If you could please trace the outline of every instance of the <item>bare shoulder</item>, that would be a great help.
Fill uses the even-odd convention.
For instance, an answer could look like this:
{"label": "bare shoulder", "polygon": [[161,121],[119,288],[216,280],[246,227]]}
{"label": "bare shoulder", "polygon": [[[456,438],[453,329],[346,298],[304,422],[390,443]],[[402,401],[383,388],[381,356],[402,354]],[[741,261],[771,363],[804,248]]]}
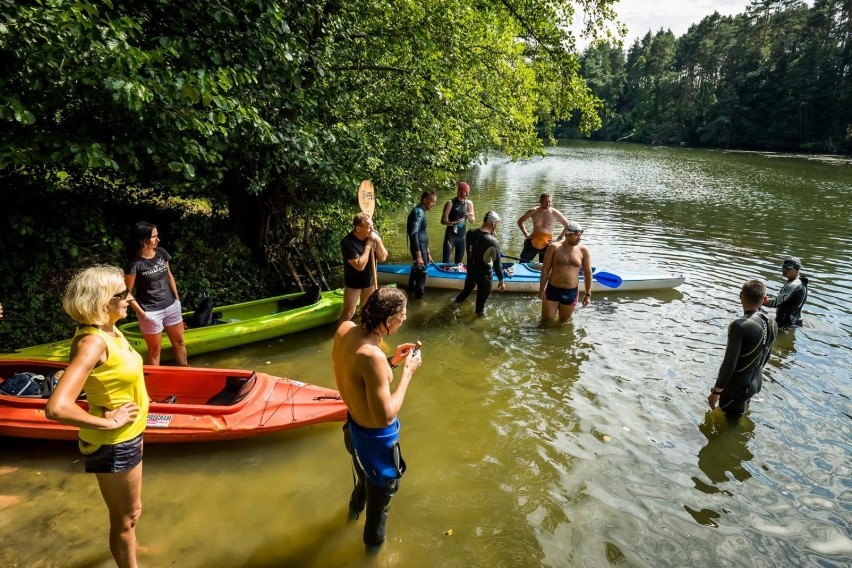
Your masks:
{"label": "bare shoulder", "polygon": [[86,334],[73,339],[71,350],[71,362],[75,362],[84,365],[90,365],[92,368],[98,360],[100,360],[107,350],[107,345],[104,339],[97,334]]}
{"label": "bare shoulder", "polygon": [[364,343],[357,348],[356,356],[362,363],[371,362],[375,360],[385,360],[386,358],[383,351],[377,346],[370,343]]}
{"label": "bare shoulder", "polygon": [[92,349],[102,351],[106,348],[106,343],[102,337],[95,333],[86,333],[88,334],[81,335],[75,338],[72,343],[73,347],[75,351],[92,350]]}
{"label": "bare shoulder", "polygon": [[360,375],[366,384],[370,384],[381,379],[382,375],[381,371],[382,365],[386,365],[386,357],[384,353],[378,346],[368,343],[364,343],[359,346],[355,353],[354,362],[354,366],[357,370],[357,374]]}
{"label": "bare shoulder", "polygon": [[352,329],[356,327],[355,323],[351,321],[346,321],[339,326],[335,332],[334,340],[336,342],[343,337],[349,333]]}

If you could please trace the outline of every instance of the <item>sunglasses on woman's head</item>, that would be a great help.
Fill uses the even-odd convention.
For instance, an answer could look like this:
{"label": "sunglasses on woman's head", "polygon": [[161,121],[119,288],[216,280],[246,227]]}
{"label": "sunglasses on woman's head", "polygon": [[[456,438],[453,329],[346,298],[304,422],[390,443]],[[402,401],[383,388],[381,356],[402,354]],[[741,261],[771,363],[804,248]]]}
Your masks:
{"label": "sunglasses on woman's head", "polygon": [[129,293],[129,289],[126,289],[122,291],[117,293],[112,296],[113,298],[117,298],[121,300],[125,300],[127,297]]}

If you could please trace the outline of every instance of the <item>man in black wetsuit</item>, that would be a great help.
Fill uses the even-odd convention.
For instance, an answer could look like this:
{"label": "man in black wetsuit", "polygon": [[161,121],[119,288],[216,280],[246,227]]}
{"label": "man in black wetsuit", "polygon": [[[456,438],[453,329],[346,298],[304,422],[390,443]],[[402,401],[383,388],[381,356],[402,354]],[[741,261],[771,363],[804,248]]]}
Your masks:
{"label": "man in black wetsuit", "polygon": [[470,192],[470,187],[464,180],[458,184],[456,197],[446,203],[443,209],[441,223],[447,226],[443,242],[443,250],[442,263],[449,263],[451,255],[454,251],[454,261],[457,265],[462,262],[465,251],[466,222],[475,222],[473,202],[467,199]]}
{"label": "man in black wetsuit", "polygon": [[500,218],[496,212],[490,211],[485,215],[482,226],[467,233],[466,238],[466,245],[468,262],[464,288],[460,294],[455,298],[455,302],[460,303],[464,302],[476,286],[477,291],[475,312],[478,316],[483,314],[485,304],[492,290],[492,268],[498,279],[498,291],[502,292],[505,289],[500,247],[493,235]]}
{"label": "man in black wetsuit", "polygon": [[782,288],[777,296],[768,296],[764,305],[768,307],[776,307],[776,323],[781,327],[802,326],[801,310],[807,298],[808,277],[800,274],[801,262],[798,257],[788,257],[783,260],[781,271],[788,281]]}
{"label": "man in black wetsuit", "polygon": [[426,283],[427,271],[426,262],[433,262],[432,256],[429,250],[429,244],[426,221],[426,212],[433,208],[437,199],[435,190],[422,192],[420,203],[412,209],[407,218],[407,227],[406,231],[413,263],[410,271],[409,286],[409,293],[414,295],[415,299],[421,299],[424,293]]}
{"label": "man in black wetsuit", "polygon": [[761,390],[763,369],[769,358],[772,345],[777,335],[778,329],[774,319],[760,309],[766,294],[766,286],[759,280],[749,280],[744,284],[740,293],[740,300],[744,310],[744,315],[730,324],[726,352],[715,384],[708,399],[709,407],[714,410],[718,405],[729,418],[738,418],[744,414],[752,397]]}

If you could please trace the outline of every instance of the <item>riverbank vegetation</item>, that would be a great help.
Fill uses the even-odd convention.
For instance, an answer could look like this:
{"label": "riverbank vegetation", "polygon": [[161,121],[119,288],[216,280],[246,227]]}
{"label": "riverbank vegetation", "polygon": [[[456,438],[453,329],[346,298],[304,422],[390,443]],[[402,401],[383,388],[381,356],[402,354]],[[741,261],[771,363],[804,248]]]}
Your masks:
{"label": "riverbank vegetation", "polygon": [[189,306],[202,291],[219,291],[219,304],[324,279],[330,264],[340,262],[337,244],[357,211],[355,188],[364,177],[375,182],[380,206],[400,206],[425,187],[451,187],[450,175],[492,149],[517,157],[538,153],[558,122],[574,118],[578,130],[587,133],[600,126],[599,103],[580,77],[571,22],[582,22],[586,32],[606,38],[614,0],[227,0],[47,0],[39,2],[0,0],[0,190],[8,219],[0,228],[0,298],[7,316],[0,328],[0,351],[70,334],[69,320],[59,311],[58,295],[71,270],[96,261],[122,264],[126,252],[121,238],[133,222],[143,218],[160,225],[184,299]]}
{"label": "riverbank vegetation", "polygon": [[[592,135],[597,139],[675,145],[680,144],[728,148],[839,153],[852,153],[852,2],[848,0],[814,0],[811,6],[799,0],[756,0],[744,13],[734,16],[708,15],[679,38],[664,30],[646,34],[626,51],[612,43],[593,44],[582,55],[582,73],[595,95],[603,101],[602,128]],[[560,135],[575,136],[573,124],[566,124]]]}

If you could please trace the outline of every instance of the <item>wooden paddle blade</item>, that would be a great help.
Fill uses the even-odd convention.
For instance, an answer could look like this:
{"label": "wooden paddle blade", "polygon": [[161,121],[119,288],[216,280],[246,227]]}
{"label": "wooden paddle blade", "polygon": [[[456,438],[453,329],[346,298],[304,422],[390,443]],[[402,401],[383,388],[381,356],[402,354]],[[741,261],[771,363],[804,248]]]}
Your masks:
{"label": "wooden paddle blade", "polygon": [[597,281],[606,286],[612,288],[618,288],[622,283],[622,278],[615,274],[607,272],[595,272],[593,275],[593,280]]}
{"label": "wooden paddle blade", "polygon": [[360,184],[358,190],[358,199],[360,208],[363,213],[372,216],[375,210],[376,203],[374,186],[370,180],[363,180]]}

